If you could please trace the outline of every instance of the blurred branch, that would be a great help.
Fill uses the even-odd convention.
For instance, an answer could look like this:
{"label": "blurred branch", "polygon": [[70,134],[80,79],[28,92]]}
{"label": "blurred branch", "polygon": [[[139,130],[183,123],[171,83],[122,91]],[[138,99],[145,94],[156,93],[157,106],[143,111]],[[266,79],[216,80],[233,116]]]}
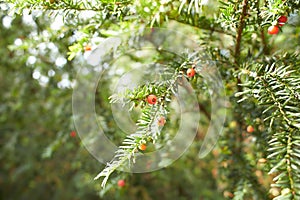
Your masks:
{"label": "blurred branch", "polygon": [[204,105],[199,102],[198,105],[200,109],[201,112],[206,116],[208,120],[211,120],[211,115],[210,114],[206,109]]}
{"label": "blurred branch", "polygon": [[235,60],[235,64],[238,66],[239,61],[240,57],[241,46],[242,34],[244,29],[245,23],[245,19],[247,14],[248,0],[244,0],[243,3],[242,13],[241,14],[238,28],[236,38],[235,55],[234,54]]}

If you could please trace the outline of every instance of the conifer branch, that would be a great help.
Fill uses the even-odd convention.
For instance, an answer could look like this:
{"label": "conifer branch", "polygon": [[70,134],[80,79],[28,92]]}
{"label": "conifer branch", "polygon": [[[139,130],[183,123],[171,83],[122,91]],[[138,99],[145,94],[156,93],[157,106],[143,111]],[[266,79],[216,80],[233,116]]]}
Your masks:
{"label": "conifer branch", "polygon": [[278,174],[273,179],[274,183],[271,187],[278,187],[282,189],[281,195],[276,198],[278,200],[284,199],[288,197],[291,199],[297,199],[300,197],[299,190],[300,178],[299,167],[300,156],[298,148],[300,143],[300,99],[298,94],[300,93],[300,82],[298,65],[299,56],[287,55],[280,59],[266,66],[262,64],[257,64],[257,70],[254,72],[245,72],[254,80],[249,80],[248,86],[244,85],[244,87],[250,88],[236,94],[237,97],[246,95],[243,101],[251,96],[258,100],[259,104],[266,109],[263,111],[265,123],[269,123],[270,137],[268,142],[269,146],[267,159],[270,159],[271,167],[269,174]]}
{"label": "conifer branch", "polygon": [[[166,116],[168,112],[166,108],[167,103],[171,101],[171,95],[177,91],[178,78],[182,77],[182,73],[175,71],[173,75],[170,80],[165,81],[156,84],[163,88],[165,88],[161,90],[165,92],[159,95],[161,96],[158,101],[158,105],[147,105],[143,108],[141,117],[136,124],[138,127],[136,132],[130,135],[125,138],[122,144],[115,153],[115,155],[111,162],[109,162],[105,168],[94,178],[95,180],[101,177],[104,177],[101,186],[105,187],[109,177],[115,170],[125,168],[130,169],[131,163],[135,163],[136,156],[135,156],[138,152],[139,144],[147,142],[152,142],[154,143],[158,140],[161,133],[161,128],[158,127],[158,120],[159,116]],[[131,100],[135,100],[136,98],[134,94],[139,94],[144,86],[137,88],[141,90],[126,93],[127,98],[131,98]],[[117,102],[119,101],[113,98],[112,102]],[[140,98],[144,100],[144,97]]]}

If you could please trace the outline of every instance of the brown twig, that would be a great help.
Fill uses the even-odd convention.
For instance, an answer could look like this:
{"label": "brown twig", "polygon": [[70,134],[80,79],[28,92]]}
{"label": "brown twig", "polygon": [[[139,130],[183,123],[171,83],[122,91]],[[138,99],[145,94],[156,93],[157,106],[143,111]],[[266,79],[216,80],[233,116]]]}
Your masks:
{"label": "brown twig", "polygon": [[[247,15],[248,5],[248,0],[243,0],[243,4],[242,11],[240,17],[239,24],[237,29],[236,38],[236,43],[234,57],[235,66],[235,70],[237,70],[239,69],[240,61],[242,36],[245,25],[245,19]],[[241,143],[242,145],[243,138],[242,134],[241,134],[243,126],[243,122],[240,117],[241,117],[238,113],[237,116],[238,128],[239,130],[235,132],[236,143],[236,147],[233,150],[235,154],[238,154],[242,152],[242,148]],[[242,91],[242,87],[240,86],[241,80],[238,76],[237,79],[237,88],[238,92],[241,92]]]}
{"label": "brown twig", "polygon": [[260,34],[263,46],[263,52],[265,55],[269,55],[270,51],[269,52],[268,44],[266,39],[265,34],[262,28],[261,31],[261,36]]}
{"label": "brown twig", "polygon": [[206,116],[209,121],[211,120],[211,115],[207,110],[203,104],[199,103],[198,104],[199,108],[202,113]]}
{"label": "brown twig", "polygon": [[236,42],[234,58],[235,58],[236,70],[238,67],[238,65],[240,57],[241,43],[242,39],[242,35],[244,28],[245,24],[245,20],[247,13],[248,4],[248,0],[244,0],[243,2],[243,6],[242,11],[240,18],[239,25],[236,35]]}

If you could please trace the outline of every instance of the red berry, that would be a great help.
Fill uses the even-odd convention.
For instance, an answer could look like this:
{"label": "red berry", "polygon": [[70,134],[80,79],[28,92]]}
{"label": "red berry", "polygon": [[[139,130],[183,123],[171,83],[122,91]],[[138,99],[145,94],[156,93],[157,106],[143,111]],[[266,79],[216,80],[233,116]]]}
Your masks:
{"label": "red berry", "polygon": [[147,98],[148,103],[151,104],[156,104],[157,102],[157,97],[156,96],[151,94],[151,96],[150,94]]}
{"label": "red berry", "polygon": [[163,116],[159,118],[158,121],[158,125],[160,126],[164,126],[165,122],[166,124],[166,120]]}
{"label": "red berry", "polygon": [[139,149],[143,151],[146,150],[147,147],[146,144],[140,144],[139,147]]}
{"label": "red berry", "polygon": [[92,49],[90,45],[86,45],[84,48],[85,51],[91,51]]}
{"label": "red berry", "polygon": [[118,184],[119,187],[124,187],[125,185],[125,180],[121,179],[122,180],[119,180],[117,184]]}
{"label": "red berry", "polygon": [[70,134],[71,137],[76,137],[76,132],[75,131],[71,131]]}
{"label": "red berry", "polygon": [[250,126],[247,126],[247,132],[250,133],[254,132],[254,127],[252,125],[248,125]]}
{"label": "red berry", "polygon": [[281,26],[282,26],[287,22],[288,18],[285,16],[281,16],[278,20],[278,25]]}
{"label": "red berry", "polygon": [[279,28],[280,27],[276,26],[273,25],[268,28],[268,33],[271,34],[278,34],[279,30]]}
{"label": "red berry", "polygon": [[286,23],[288,19],[286,16],[281,16],[278,20],[279,23]]}
{"label": "red berry", "polygon": [[196,73],[194,69],[195,68],[189,68],[187,71],[187,76],[189,77],[193,77]]}

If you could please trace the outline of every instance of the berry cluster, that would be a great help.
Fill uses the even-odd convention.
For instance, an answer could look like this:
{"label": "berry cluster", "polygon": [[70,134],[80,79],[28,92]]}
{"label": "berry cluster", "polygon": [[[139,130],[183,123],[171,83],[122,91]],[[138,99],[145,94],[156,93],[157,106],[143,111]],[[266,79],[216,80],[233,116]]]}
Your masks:
{"label": "berry cluster", "polygon": [[268,33],[272,35],[277,34],[278,34],[280,29],[278,28],[281,27],[287,22],[288,18],[286,16],[282,16],[275,22],[271,24],[273,25],[268,28]]}
{"label": "berry cluster", "polygon": [[[158,103],[158,99],[156,95],[152,94],[149,94],[145,100],[145,101],[149,103],[147,104],[154,105]],[[166,123],[166,118],[163,116],[159,116],[157,119],[157,125],[161,127],[163,127]],[[186,73],[187,77],[191,78],[195,76],[196,74],[196,72],[194,68],[193,67],[188,69],[187,69]],[[139,145],[138,143],[138,149],[143,152],[146,151],[147,147],[147,142],[145,141],[141,141]],[[117,184],[119,188],[124,188],[126,185],[126,183],[124,179],[119,179],[121,180],[118,180]],[[86,52],[87,51],[92,49],[89,49],[85,48]]]}
{"label": "berry cluster", "polygon": [[[152,94],[150,94],[147,98],[147,102],[152,105],[156,104],[157,103],[157,99],[156,95]],[[190,78],[193,78],[191,77],[195,76],[196,72],[194,68],[190,68],[186,71],[186,75]]]}

